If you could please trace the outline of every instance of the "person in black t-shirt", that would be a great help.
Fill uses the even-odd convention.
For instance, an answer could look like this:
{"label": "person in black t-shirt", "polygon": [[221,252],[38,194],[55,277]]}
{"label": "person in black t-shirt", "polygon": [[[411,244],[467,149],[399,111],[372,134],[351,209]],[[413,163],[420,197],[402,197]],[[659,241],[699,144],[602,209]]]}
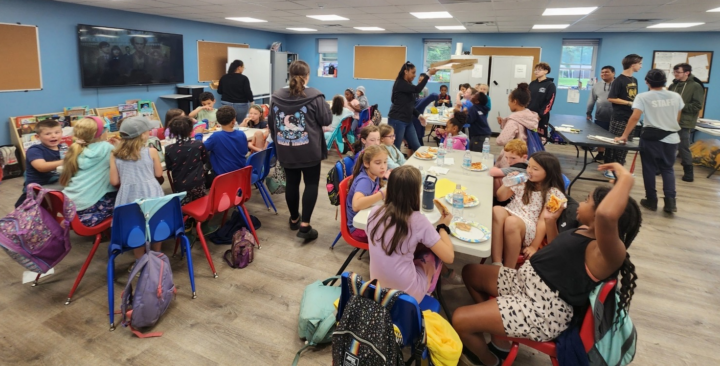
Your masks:
{"label": "person in black t-shirt", "polygon": [[541,62],[534,66],[534,74],[536,78],[529,84],[529,88],[531,95],[530,102],[527,108],[532,111],[537,113],[540,118],[537,130],[538,134],[542,137],[548,137],[548,128],[550,113],[554,103],[556,92],[556,88],[553,78],[546,77],[551,71],[551,67],[546,62]]}
{"label": "person in black t-shirt", "polygon": [[208,161],[208,154],[201,140],[194,140],[191,136],[193,129],[193,122],[191,118],[183,116],[173,119],[168,127],[172,135],[177,137],[177,143],[168,145],[165,150],[165,161],[167,170],[171,173],[173,184],[172,188],[174,192],[187,192],[186,197],[182,201],[183,205],[205,196],[207,193],[205,185],[205,165]]}
{"label": "person in black t-shirt", "polygon": [[220,78],[217,91],[221,96],[221,104],[231,106],[236,112],[236,118],[239,120],[246,118],[251,104],[254,100],[254,97],[248,77],[243,74],[245,68],[242,60],[235,60],[228,66],[228,72]]}
{"label": "person in black t-shirt", "polygon": [[[632,105],[636,95],[638,94],[638,86],[637,79],[632,75],[641,69],[642,65],[642,57],[636,54],[630,54],[625,57],[622,62],[624,70],[612,83],[608,96],[608,100],[612,103],[613,109],[610,124],[610,132],[619,137],[624,133],[628,121],[633,112]],[[624,165],[628,150],[608,149],[605,154],[605,163],[617,162]],[[610,179],[614,179],[614,175],[610,171],[606,171],[604,175]]]}

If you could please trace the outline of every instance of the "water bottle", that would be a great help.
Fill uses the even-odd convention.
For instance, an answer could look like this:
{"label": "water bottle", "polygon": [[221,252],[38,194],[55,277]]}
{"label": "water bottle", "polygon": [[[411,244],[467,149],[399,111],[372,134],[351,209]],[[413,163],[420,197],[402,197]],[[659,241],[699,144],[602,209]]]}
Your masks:
{"label": "water bottle", "polygon": [[423,165],[418,165],[417,167],[420,172],[421,176],[421,181],[425,182],[426,174],[422,166]]}
{"label": "water bottle", "polygon": [[453,138],[451,133],[448,133],[448,134],[445,141],[446,148],[446,152],[448,153],[452,153],[453,151]]}
{"label": "water bottle", "polygon": [[59,153],[61,161],[65,157],[67,152],[68,152],[69,148],[67,144],[63,142],[63,143],[60,144],[58,148],[59,148]]}
{"label": "water bottle", "polygon": [[464,197],[462,189],[461,184],[457,184],[454,192],[452,198],[452,211],[453,217],[458,219],[462,218],[463,214],[464,204]]}
{"label": "water bottle", "polygon": [[433,200],[435,199],[435,186],[438,178],[432,175],[428,175],[423,182],[422,205],[422,209],[426,211],[434,211],[434,204]]}
{"label": "water bottle", "polygon": [[436,158],[436,164],[441,167],[444,165],[444,161],[446,153],[445,147],[444,144],[440,144],[440,147],[439,145],[438,150]]}
{"label": "water bottle", "polygon": [[522,173],[512,176],[507,176],[502,179],[503,184],[506,186],[512,186],[520,184],[527,182],[528,178],[527,174],[523,173]]}
{"label": "water bottle", "polygon": [[470,151],[468,150],[466,150],[463,156],[462,167],[466,169],[470,170],[472,166],[472,156]]}
{"label": "water bottle", "polygon": [[489,159],[490,152],[490,148],[489,137],[484,140],[484,141],[482,149],[483,156],[483,160],[486,161]]}

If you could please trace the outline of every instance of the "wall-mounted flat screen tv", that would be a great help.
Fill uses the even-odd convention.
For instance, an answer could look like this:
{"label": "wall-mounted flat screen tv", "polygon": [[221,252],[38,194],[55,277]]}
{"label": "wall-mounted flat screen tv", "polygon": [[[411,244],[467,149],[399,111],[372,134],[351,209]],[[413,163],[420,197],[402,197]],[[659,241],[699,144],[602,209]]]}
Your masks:
{"label": "wall-mounted flat screen tv", "polygon": [[88,88],[118,86],[172,84],[184,82],[183,57],[183,35],[110,27],[85,25],[79,24],[78,29],[79,55],[81,70],[82,86]]}

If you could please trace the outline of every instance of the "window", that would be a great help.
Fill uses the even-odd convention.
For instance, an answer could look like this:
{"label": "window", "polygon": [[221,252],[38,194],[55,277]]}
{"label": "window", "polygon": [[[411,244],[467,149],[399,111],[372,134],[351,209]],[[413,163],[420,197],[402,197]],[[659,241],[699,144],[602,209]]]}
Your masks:
{"label": "window", "polygon": [[318,69],[319,77],[334,77],[337,70],[338,65],[337,61],[338,45],[337,39],[318,39],[319,64],[322,69],[322,74]]}
{"label": "window", "polygon": [[[424,67],[422,72],[430,68],[430,65],[435,62],[449,60],[451,56],[452,39],[424,39]],[[445,83],[450,83],[450,70],[440,70],[433,76],[432,76],[430,81]],[[419,74],[422,71],[418,71]]]}
{"label": "window", "polygon": [[558,75],[558,87],[563,88],[577,87],[580,81],[583,87],[587,86],[587,83],[590,78],[595,77],[595,71],[597,54],[599,41],[591,39],[587,40],[583,40],[563,39],[561,59]]}

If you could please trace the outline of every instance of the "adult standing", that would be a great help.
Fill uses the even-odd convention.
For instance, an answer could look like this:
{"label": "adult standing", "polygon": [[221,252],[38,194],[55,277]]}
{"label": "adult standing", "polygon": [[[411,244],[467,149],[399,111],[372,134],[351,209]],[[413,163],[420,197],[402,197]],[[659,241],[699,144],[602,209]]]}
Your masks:
{"label": "adult standing", "polygon": [[[421,125],[425,126],[426,122],[416,108],[416,95],[423,91],[429,79],[424,77],[420,79],[418,85],[413,85],[412,82],[415,78],[416,74],[416,67],[408,60],[401,68],[393,86],[391,100],[392,104],[388,116],[388,124],[394,128],[397,137],[394,143],[398,150],[401,146],[403,139],[407,141],[410,149],[412,153],[421,146],[415,129],[413,128],[412,123],[414,117],[420,121]],[[430,69],[427,74],[432,75],[436,74],[436,69]]]}
{"label": "adult standing", "polygon": [[680,138],[679,151],[684,173],[682,180],[688,182],[693,182],[694,176],[692,161],[692,155],[690,151],[690,134],[696,125],[700,110],[703,108],[704,94],[704,89],[701,81],[691,74],[692,70],[691,64],[681,63],[674,66],[673,72],[675,78],[672,84],[668,89],[681,95],[685,106],[681,111],[680,124],[681,129],[679,132]]}
{"label": "adult standing", "polygon": [[[632,108],[633,102],[638,93],[638,88],[637,79],[632,75],[642,69],[642,57],[636,54],[629,54],[622,60],[623,70],[622,74],[613,81],[610,91],[608,95],[608,99],[613,105],[613,111],[611,117],[610,132],[617,137],[621,137],[633,112]],[[605,163],[617,162],[624,166],[627,150],[613,149],[606,149],[605,159]],[[614,173],[605,170],[604,176],[609,179],[615,179]]]}
{"label": "adult standing", "polygon": [[221,96],[221,104],[230,106],[234,108],[236,112],[237,119],[242,120],[247,116],[250,105],[254,101],[249,79],[243,74],[244,70],[244,63],[240,60],[234,60],[230,65],[226,74],[219,79],[218,92]]}
{"label": "adult standing", "polygon": [[[613,108],[611,103],[608,100],[608,96],[611,86],[611,85],[615,78],[615,68],[609,65],[602,67],[600,76],[602,81],[594,84],[587,102],[587,120],[592,122],[593,118],[592,113],[595,106],[597,105],[595,112],[595,124],[609,131],[609,127]],[[598,148],[598,153],[595,158],[598,161],[604,161],[604,148]]]}
{"label": "adult standing", "polygon": [[[286,201],[290,212],[289,225],[292,230],[299,230],[296,236],[311,241],[318,237],[318,232],[310,226],[310,220],[317,200],[321,170],[321,161],[327,157],[327,146],[322,127],[331,125],[332,114],[323,94],[317,89],[306,87],[309,80],[310,68],[306,62],[299,60],[293,62],[289,67],[290,80],[289,86],[275,91],[272,96],[268,120],[277,153],[277,160],[286,171]],[[302,216],[299,211],[300,195],[299,188],[302,177],[305,187],[302,197]]]}
{"label": "adult standing", "polygon": [[548,128],[550,115],[550,111],[553,106],[556,93],[556,88],[553,78],[548,78],[547,74],[551,72],[551,67],[546,62],[541,62],[534,66],[534,74],[536,78],[529,85],[529,89],[531,94],[530,103],[527,107],[530,110],[537,113],[540,118],[538,125],[538,134],[543,137],[548,137]]}

